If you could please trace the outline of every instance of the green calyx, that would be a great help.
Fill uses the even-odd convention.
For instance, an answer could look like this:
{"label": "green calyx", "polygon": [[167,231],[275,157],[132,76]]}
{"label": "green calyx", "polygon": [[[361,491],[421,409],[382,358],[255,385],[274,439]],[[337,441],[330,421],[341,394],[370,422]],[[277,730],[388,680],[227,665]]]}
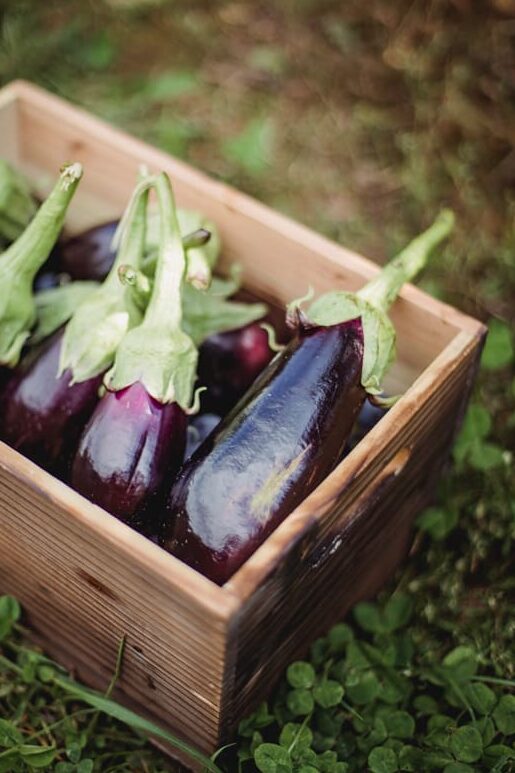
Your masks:
{"label": "green calyx", "polygon": [[118,278],[118,268],[124,264],[139,270],[142,263],[145,246],[146,222],[146,207],[150,188],[155,180],[149,176],[137,184],[122,219],[120,227],[120,244],[114,264],[104,282],[88,297],[77,308],[66,327],[62,345],[59,370],[60,374],[69,369],[72,374],[72,383],[85,381],[107,370],[112,364],[117,349],[126,332],[141,321],[142,314],[129,289],[122,285]]}
{"label": "green calyx", "polygon": [[36,212],[36,206],[28,184],[23,175],[13,168],[4,160],[0,158],[0,238],[4,239],[9,242],[16,240],[27,226]]}
{"label": "green calyx", "polygon": [[169,178],[164,172],[154,180],[159,205],[160,223],[159,247],[153,288],[143,321],[125,334],[119,345],[113,367],[105,376],[105,385],[109,390],[118,391],[138,381],[143,384],[148,393],[162,404],[176,402],[186,411],[190,411],[192,405],[198,355],[194,341],[183,329],[182,297],[186,270],[186,256],[182,242],[174,197]]}
{"label": "green calyx", "polygon": [[[242,327],[263,318],[268,310],[266,305],[262,303],[249,304],[228,300],[240,287],[239,278],[222,279],[215,277],[207,291],[201,291],[188,284],[184,283],[182,300],[183,308],[183,327],[198,347],[208,336]],[[122,265],[119,269],[119,279],[133,290],[135,300],[141,308],[145,309],[152,291],[152,281],[142,272]]]}
{"label": "green calyx", "polygon": [[37,314],[37,324],[29,340],[30,345],[38,344],[46,338],[50,336],[66,323],[73,315],[75,311],[99,286],[98,282],[92,281],[75,281],[60,286],[41,291],[35,295],[35,299]]}
{"label": "green calyx", "polygon": [[82,168],[80,164],[75,163],[64,166],[54,188],[27,227],[19,237],[0,257],[0,365],[15,367],[19,360],[22,349],[36,321],[36,308],[32,288],[35,275],[47,259],[60,233],[68,206],[82,176]]}
{"label": "green calyx", "polygon": [[[403,284],[412,279],[422,270],[435,247],[448,236],[454,224],[454,215],[450,210],[444,210],[427,230],[415,239],[397,256],[385,266],[377,276],[357,293],[338,291],[330,292],[317,299],[309,308],[305,314],[298,311],[305,325],[330,326],[361,317],[364,339],[364,351],[361,384],[369,394],[380,394],[382,381],[386,372],[395,358],[395,330],[387,314],[389,308],[396,298]],[[294,302],[289,309],[289,316],[292,317],[292,309],[299,309],[299,302]]]}

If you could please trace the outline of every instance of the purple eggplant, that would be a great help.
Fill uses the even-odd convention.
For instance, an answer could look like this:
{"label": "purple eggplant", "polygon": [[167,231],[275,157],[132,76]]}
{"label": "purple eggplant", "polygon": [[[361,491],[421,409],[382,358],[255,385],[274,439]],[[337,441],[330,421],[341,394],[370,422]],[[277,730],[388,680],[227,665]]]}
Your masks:
{"label": "purple eggplant", "polygon": [[183,460],[187,421],[185,413],[176,403],[162,404],[149,395],[144,386],[139,382],[117,392],[107,392],[97,406],[82,436],[72,469],[71,483],[76,490],[120,519],[134,526],[141,528],[147,520],[165,479],[176,472]]}
{"label": "purple eggplant", "polygon": [[202,398],[203,410],[226,415],[249,388],[273,357],[273,353],[269,345],[268,334],[258,323],[252,323],[241,328],[212,335],[203,342],[199,350],[199,365],[198,369],[199,381],[207,389]]}
{"label": "purple eggplant", "polygon": [[[154,285],[143,320],[125,333],[118,346],[113,366],[105,378],[107,392],[98,405],[81,439],[72,469],[71,484],[81,493],[119,518],[148,534],[152,532],[153,511],[159,512],[159,500],[165,482],[175,475],[183,460],[187,424],[186,413],[192,396],[197,360],[197,351],[192,340],[181,330],[182,310],[182,287],[186,266],[186,259],[180,236],[172,190],[167,176],[163,173],[155,178],[149,178],[156,189],[161,219],[161,232]],[[133,222],[147,222],[144,209]]]}
{"label": "purple eggplant", "polygon": [[118,221],[111,221],[91,228],[68,239],[60,245],[59,256],[59,265],[62,272],[67,273],[73,280],[89,280],[102,281],[108,274],[115,260],[116,252],[111,249],[111,244],[118,225]]}
{"label": "purple eggplant", "polygon": [[57,377],[63,332],[59,331],[39,348],[27,355],[8,380],[0,398],[0,438],[14,448],[44,468],[61,477],[65,476],[81,432],[96,404],[102,377],[98,376],[83,382],[71,385],[71,372],[67,371]]}
{"label": "purple eggplant", "polygon": [[218,584],[225,583],[281,521],[316,488],[338,462],[368,392],[375,394],[380,392],[379,384],[394,355],[394,330],[386,312],[406,280],[412,277],[423,267],[432,248],[448,234],[453,224],[453,214],[446,212],[357,294],[341,292],[328,293],[314,302],[305,315],[296,303],[290,307],[289,321],[297,321],[297,334],[284,350],[276,356],[238,404],[195,452],[172,485],[164,514],[161,541],[166,549]]}
{"label": "purple eggplant", "polygon": [[363,351],[363,335],[360,322],[355,320],[328,328],[319,327],[300,331],[257,380],[251,390],[194,454],[184,468],[172,491],[170,504],[175,522],[173,532],[166,535],[165,547],[220,585],[233,573],[280,522],[305,497],[307,477],[313,487],[329,473],[341,455],[345,442],[365,398],[360,382]]}

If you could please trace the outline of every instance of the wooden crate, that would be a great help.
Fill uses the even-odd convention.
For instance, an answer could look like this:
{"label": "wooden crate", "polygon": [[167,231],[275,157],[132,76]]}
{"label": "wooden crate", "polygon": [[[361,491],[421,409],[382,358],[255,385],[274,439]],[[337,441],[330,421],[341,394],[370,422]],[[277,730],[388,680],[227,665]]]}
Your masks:
{"label": "wooden crate", "polygon": [[[391,394],[403,390],[406,394],[312,495],[291,514],[224,587],[218,587],[6,446],[0,443],[0,592],[17,595],[51,655],[74,667],[80,678],[97,687],[108,684],[121,635],[128,637],[118,696],[208,753],[216,749],[234,726],[269,690],[285,666],[355,602],[378,589],[407,551],[414,514],[429,501],[468,400],[484,335],[483,325],[407,285],[391,312],[398,334],[398,359],[385,385]],[[223,264],[242,263],[246,287],[269,303],[280,307],[312,285],[318,293],[334,288],[357,289],[378,272],[375,264],[331,242],[232,189],[29,84],[17,81],[0,92],[0,154],[27,172],[41,194],[47,192],[62,162],[79,159],[86,170],[68,218],[72,232],[120,215],[141,163],[170,174],[181,206],[200,209],[218,223],[224,247]]]}

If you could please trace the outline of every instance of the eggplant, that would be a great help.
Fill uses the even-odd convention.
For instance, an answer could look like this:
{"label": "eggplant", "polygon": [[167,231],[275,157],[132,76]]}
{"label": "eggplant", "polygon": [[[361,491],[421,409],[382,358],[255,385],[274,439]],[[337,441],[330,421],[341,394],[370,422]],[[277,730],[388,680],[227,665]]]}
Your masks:
{"label": "eggplant", "polygon": [[394,355],[395,334],[386,312],[404,283],[423,267],[431,250],[449,233],[453,223],[452,213],[444,212],[429,230],[415,240],[374,279],[358,293],[334,292],[321,296],[305,314],[297,302],[290,306],[287,320],[297,328],[296,335],[284,350],[274,358],[245,396],[196,451],[172,484],[162,519],[161,542],[164,548],[218,584],[224,584],[280,522],[315,489],[339,461],[367,393],[379,394],[381,380]]}
{"label": "eggplant", "polygon": [[116,255],[116,251],[110,248],[118,226],[118,221],[114,220],[98,225],[68,239],[60,245],[59,266],[61,271],[68,274],[73,280],[87,280],[102,281],[108,274],[114,262]]}
{"label": "eggplant", "polygon": [[176,473],[184,457],[187,418],[177,403],[163,404],[153,398],[139,381],[127,388],[114,392],[107,392],[98,404],[82,435],[73,464],[71,475],[72,486],[80,493],[126,523],[142,530],[147,525],[164,480]]}
{"label": "eggplant", "polygon": [[61,477],[66,477],[71,456],[74,452],[81,432],[96,404],[102,380],[101,375],[80,383],[71,384],[72,375],[69,370],[57,377],[63,334],[61,330],[24,358],[7,382],[0,396],[0,439],[47,470]]}
{"label": "eggplant", "polygon": [[360,384],[363,349],[363,334],[360,322],[354,320],[328,328],[317,327],[299,331],[283,352],[278,355],[239,404],[208,437],[186,465],[172,491],[169,504],[175,524],[172,535],[166,535],[164,547],[220,585],[234,572],[304,496],[306,476],[311,481],[319,481],[327,475],[338,460],[365,397]]}
{"label": "eggplant", "polygon": [[182,288],[186,267],[186,259],[178,225],[173,194],[168,177],[163,173],[152,180],[157,193],[161,218],[161,230],[155,280],[143,321],[125,333],[118,346],[113,367],[106,375],[104,382],[107,392],[98,405],[81,439],[72,467],[71,483],[75,489],[122,520],[148,534],[152,533],[152,519],[165,481],[174,476],[183,460],[187,422],[186,416],[192,397],[197,360],[197,351],[192,340],[182,329]]}
{"label": "eggplant", "polygon": [[270,347],[267,332],[256,322],[237,329],[215,334],[207,338],[200,347],[198,372],[199,382],[207,388],[202,397],[203,410],[226,415],[244,394],[273,357],[273,352]]}

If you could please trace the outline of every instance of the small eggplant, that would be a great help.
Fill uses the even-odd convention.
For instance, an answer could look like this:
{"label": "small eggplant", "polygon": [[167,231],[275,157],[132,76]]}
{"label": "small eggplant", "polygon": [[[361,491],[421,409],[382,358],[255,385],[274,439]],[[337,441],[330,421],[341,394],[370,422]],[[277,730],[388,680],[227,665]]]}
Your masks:
{"label": "small eggplant", "polygon": [[245,393],[273,357],[273,352],[270,347],[267,332],[257,323],[252,323],[241,328],[215,334],[206,339],[200,347],[198,375],[200,383],[207,388],[202,397],[203,410],[211,411],[225,415]]}
{"label": "small eggplant", "polygon": [[89,499],[120,519],[139,529],[146,525],[163,481],[176,473],[183,459],[187,420],[185,414],[177,403],[163,404],[153,398],[141,383],[137,382],[126,388],[115,392],[107,392],[98,404],[81,438],[72,468],[71,481],[74,488]]}
{"label": "small eggplant", "polygon": [[394,355],[395,332],[386,312],[404,283],[423,267],[431,250],[449,233],[453,223],[452,213],[446,212],[357,294],[334,292],[320,297],[304,315],[297,303],[290,306],[288,319],[297,323],[297,334],[284,350],[273,359],[245,396],[196,451],[172,484],[163,518],[162,543],[165,548],[218,584],[224,584],[280,522],[315,489],[338,462],[367,393],[380,393],[380,382]]}
{"label": "small eggplant", "polygon": [[155,280],[144,318],[141,323],[126,332],[118,346],[113,367],[105,377],[106,395],[102,398],[81,439],[73,465],[71,483],[81,493],[119,518],[149,534],[153,527],[152,519],[163,490],[163,483],[175,475],[183,459],[187,424],[186,414],[192,397],[197,360],[197,351],[192,340],[181,330],[182,312],[182,289],[186,260],[178,226],[173,195],[168,177],[163,173],[152,180],[157,193],[161,217],[161,233]]}
{"label": "small eggplant", "polygon": [[6,383],[0,398],[0,438],[8,444],[49,471],[61,477],[66,475],[71,456],[75,450],[80,434],[98,399],[98,393],[103,377],[98,376],[78,384],[71,384],[72,377],[69,370],[57,376],[63,333],[59,331],[43,345],[25,357]]}

